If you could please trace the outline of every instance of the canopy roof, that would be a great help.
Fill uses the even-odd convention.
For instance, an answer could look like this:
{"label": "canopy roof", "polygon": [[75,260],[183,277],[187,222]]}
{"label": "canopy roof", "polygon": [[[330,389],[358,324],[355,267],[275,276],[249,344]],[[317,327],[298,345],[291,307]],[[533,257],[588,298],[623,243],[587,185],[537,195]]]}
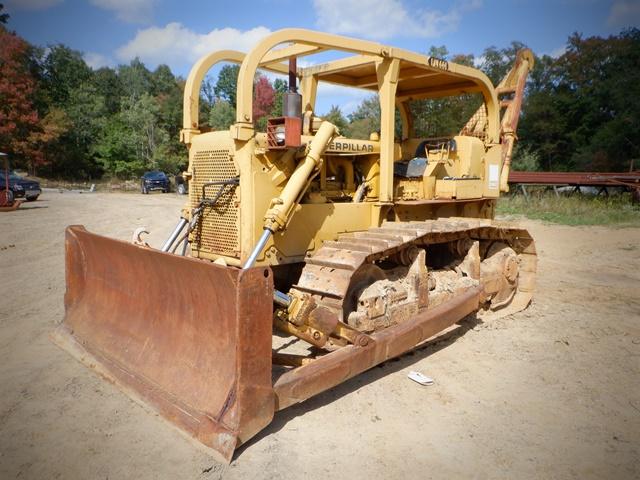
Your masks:
{"label": "canopy roof", "polygon": [[238,79],[236,114],[236,138],[250,139],[253,134],[253,84],[258,68],[280,73],[288,73],[287,59],[294,57],[298,58],[327,51],[343,52],[352,56],[321,64],[298,69],[297,74],[302,80],[303,105],[315,105],[317,82],[326,82],[351,87],[360,88],[381,94],[381,107],[384,102],[383,113],[393,119],[393,103],[401,108],[403,123],[410,120],[406,101],[414,99],[433,98],[470,93],[482,94],[487,115],[487,133],[489,141],[498,142],[499,122],[499,107],[496,90],[486,75],[477,69],[378,43],[301,29],[285,29],[273,33],[262,40],[246,55],[236,51],[217,51],[205,56],[196,63],[190,73],[185,87],[184,104],[184,127],[180,136],[185,143],[190,143],[191,136],[198,133],[198,103],[200,86],[206,72],[215,64],[222,61],[233,61],[241,64]]}
{"label": "canopy roof", "polygon": [[[406,60],[400,60],[396,97],[400,100],[415,98],[422,98],[447,96],[466,93],[481,92],[483,84],[482,73],[474,69],[462,66],[443,60],[432,57],[423,57],[425,61],[421,64]],[[359,55],[344,59],[300,69],[301,76],[315,75],[320,81],[352,87],[365,89],[378,92],[378,80],[376,72],[376,57],[363,55]]]}

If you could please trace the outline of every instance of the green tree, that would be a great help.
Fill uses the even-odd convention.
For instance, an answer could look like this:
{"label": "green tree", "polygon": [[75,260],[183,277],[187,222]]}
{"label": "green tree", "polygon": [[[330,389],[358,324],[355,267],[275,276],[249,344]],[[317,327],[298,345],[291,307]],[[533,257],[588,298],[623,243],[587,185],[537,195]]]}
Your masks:
{"label": "green tree", "polygon": [[[381,113],[378,95],[372,95],[362,101],[358,107],[352,113],[348,115],[349,124],[345,129],[344,135],[351,138],[360,139],[369,139],[372,132],[380,132],[380,119]],[[402,124],[400,115],[397,109],[395,111],[395,136],[396,140],[400,140],[402,133]]]}
{"label": "green tree", "polygon": [[[215,101],[216,95],[214,90],[215,88],[215,84],[212,79],[208,74],[203,80],[201,87],[200,97],[203,101],[211,107]],[[202,101],[199,103],[203,103]]]}
{"label": "green tree", "polygon": [[94,150],[106,172],[113,176],[122,177],[131,177],[150,169],[163,168],[170,172],[177,171],[176,162],[181,161],[173,151],[167,132],[159,124],[159,120],[161,108],[156,99],[144,91],[139,98],[126,97],[123,101],[121,112],[109,120],[102,132]]}
{"label": "green tree", "polygon": [[159,147],[167,142],[168,137],[165,131],[158,127],[158,120],[160,109],[158,104],[154,98],[149,94],[145,92],[137,99],[129,99],[123,103],[122,116],[126,124],[131,130],[129,137],[136,158],[142,161],[145,167],[151,169],[157,167],[157,163]]}
{"label": "green tree", "polygon": [[480,69],[490,78],[494,85],[497,85],[507,73],[515,61],[516,55],[518,51],[526,47],[522,42],[516,41],[512,41],[509,47],[499,49],[494,46],[490,46],[484,50],[481,56]]}
{"label": "green tree", "polygon": [[93,150],[104,171],[111,177],[128,178],[144,170],[145,166],[143,160],[136,158],[134,142],[131,138],[131,131],[122,114],[119,113],[110,117],[101,131]]}
{"label": "green tree", "polygon": [[[84,60],[80,52],[60,44],[50,47],[44,54],[40,68],[40,108],[43,119],[40,134],[31,138],[50,139],[45,153],[49,163],[43,171],[44,174],[76,178],[87,178],[101,175],[102,171],[92,154],[94,143],[104,125],[106,115],[117,110],[117,103],[112,100],[118,97],[110,90],[105,88],[105,69],[97,77]],[[106,98],[113,101],[107,106]],[[104,94],[98,87],[105,89]]]}
{"label": "green tree", "polygon": [[[156,89],[158,92],[155,97],[159,107],[159,124],[167,133],[170,139],[173,143],[177,144],[179,140],[179,132],[182,126],[184,80],[174,77],[165,65],[167,71],[162,74],[163,78],[161,89],[156,83]],[[154,74],[159,73],[157,69]]]}
{"label": "green tree", "polygon": [[187,153],[183,146],[178,145],[183,148],[176,149],[174,144],[171,142],[166,142],[168,143],[161,144],[156,151],[155,160],[157,168],[167,173],[173,174],[177,174],[186,168],[188,161]]}
{"label": "green tree", "polygon": [[235,121],[236,112],[234,107],[230,102],[222,100],[218,100],[212,107],[209,118],[209,124],[212,129],[217,130],[227,130]]}
{"label": "green tree", "polygon": [[133,100],[140,98],[143,94],[151,92],[153,84],[150,72],[140,60],[137,57],[131,61],[129,65],[122,65],[118,66],[118,75],[123,91],[123,95]]}
{"label": "green tree", "polygon": [[380,107],[379,100],[377,95],[372,95],[362,101],[358,107],[348,116],[350,124],[345,134],[351,138],[362,139],[369,139],[371,132],[380,132]]}
{"label": "green tree", "polygon": [[69,98],[66,104],[59,108],[64,112],[67,127],[64,133],[60,136],[57,155],[52,163],[49,173],[69,178],[93,178],[98,177],[102,174],[102,170],[93,153],[94,142],[99,136],[104,126],[107,112],[104,98],[98,94],[96,89],[92,84],[86,83],[78,86],[69,92]]}
{"label": "green tree", "polygon": [[81,84],[70,92],[71,98],[65,109],[67,115],[73,124],[72,131],[74,140],[77,145],[88,149],[96,135],[97,131],[101,129],[104,123],[104,119],[106,112],[105,101],[104,97],[100,96],[94,86],[90,84]]}
{"label": "green tree", "polygon": [[95,71],[93,75],[93,84],[95,87],[98,94],[104,98],[106,110],[109,115],[112,115],[119,111],[120,107],[120,101],[123,94],[122,86],[115,70],[106,66]]}
{"label": "green tree", "polygon": [[148,169],[158,168],[170,173],[176,173],[184,166],[187,158],[184,147],[179,141],[179,131],[182,125],[182,102],[184,82],[181,78],[175,77],[168,66],[162,64],[151,73],[137,58],[128,65],[119,67],[117,75],[122,94],[118,112],[110,117],[96,143],[94,151],[102,166],[109,175],[126,178],[137,175]]}
{"label": "green tree", "polygon": [[93,74],[91,68],[85,63],[81,52],[71,49],[61,44],[50,47],[44,59],[42,66],[43,69],[42,74],[41,87],[45,93],[48,100],[48,104],[58,106],[65,106],[71,99],[71,92],[78,88],[82,85],[91,82]]}
{"label": "green tree", "polygon": [[184,145],[180,141],[180,129],[182,128],[183,100],[184,81],[180,79],[175,82],[173,89],[168,94],[157,97],[157,101],[159,105],[159,111],[158,124],[167,134],[167,141],[161,145],[160,149],[156,155],[160,168],[169,173],[177,173],[186,167],[188,160],[187,150]]}
{"label": "green tree", "polygon": [[151,93],[154,95],[167,95],[173,92],[176,87],[176,79],[168,66],[164,64],[157,67],[150,75],[151,85]]}
{"label": "green tree", "polygon": [[[570,120],[567,113],[571,108],[572,97],[567,91],[554,91],[555,87],[547,86],[547,87],[530,91],[523,105],[523,111],[518,130],[519,144],[528,151],[536,152],[539,158],[539,162],[541,170],[566,170],[570,168],[568,161],[571,156],[572,144],[569,137],[571,129]],[[564,162],[565,168],[561,167]]]}
{"label": "green tree", "polygon": [[467,66],[472,67],[474,67],[475,63],[475,59],[473,54],[456,54],[451,57],[451,61],[458,64]]}
{"label": "green tree", "polygon": [[517,144],[515,150],[512,161],[512,169],[518,171],[536,171],[540,169],[540,157],[538,152],[528,147]]}
{"label": "green tree", "polygon": [[223,66],[219,74],[214,90],[215,96],[231,104],[235,109],[237,92],[237,81],[240,68],[238,65],[232,64],[234,65],[227,65]]}
{"label": "green tree", "polygon": [[323,119],[330,122],[337,127],[344,136],[347,131],[348,127],[348,122],[337,105],[332,105],[328,113],[322,117]]}
{"label": "green tree", "polygon": [[556,60],[546,57],[539,59],[532,73],[519,130],[522,144],[538,152],[542,168],[546,170],[578,170],[619,171],[628,169],[631,159],[640,157],[640,151],[636,139],[640,137],[640,85],[637,81],[640,71],[640,30],[634,28],[606,38],[598,37],[584,38],[576,33],[569,38],[566,52]]}
{"label": "green tree", "polygon": [[640,29],[624,30],[620,35],[607,38],[594,37],[584,38],[576,33],[569,38],[567,52],[558,60],[562,74],[560,85],[573,93],[573,124],[577,126],[570,135],[576,153],[572,155],[573,162],[579,169],[610,170],[628,170],[630,158],[639,158],[640,152],[637,140],[640,136],[640,86],[637,79],[640,74]]}
{"label": "green tree", "polygon": [[447,59],[449,55],[448,48],[447,50],[446,46],[442,45],[443,46],[431,46],[427,52],[428,56],[437,58],[442,59]]}
{"label": "green tree", "polygon": [[283,114],[283,99],[284,95],[288,90],[288,83],[284,79],[276,78],[273,83],[273,88],[275,93],[271,115],[273,117],[281,117]]}

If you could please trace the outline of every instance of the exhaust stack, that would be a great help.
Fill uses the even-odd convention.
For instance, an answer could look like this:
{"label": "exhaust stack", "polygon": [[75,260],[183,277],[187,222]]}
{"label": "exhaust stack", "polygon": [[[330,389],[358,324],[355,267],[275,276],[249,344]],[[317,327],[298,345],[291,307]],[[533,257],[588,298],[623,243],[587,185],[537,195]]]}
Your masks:
{"label": "exhaust stack", "polygon": [[283,101],[283,111],[282,113],[283,117],[301,117],[302,113],[302,96],[297,91],[297,61],[296,57],[292,57],[289,59],[288,86],[288,92],[284,94]]}

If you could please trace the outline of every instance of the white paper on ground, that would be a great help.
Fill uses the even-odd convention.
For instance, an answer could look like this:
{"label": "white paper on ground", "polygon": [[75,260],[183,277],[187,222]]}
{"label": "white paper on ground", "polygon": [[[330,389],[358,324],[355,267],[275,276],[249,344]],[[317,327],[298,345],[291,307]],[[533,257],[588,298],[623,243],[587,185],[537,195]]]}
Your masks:
{"label": "white paper on ground", "polygon": [[410,371],[407,377],[422,385],[428,386],[434,384],[434,379],[431,378],[426,376],[419,372],[415,371]]}

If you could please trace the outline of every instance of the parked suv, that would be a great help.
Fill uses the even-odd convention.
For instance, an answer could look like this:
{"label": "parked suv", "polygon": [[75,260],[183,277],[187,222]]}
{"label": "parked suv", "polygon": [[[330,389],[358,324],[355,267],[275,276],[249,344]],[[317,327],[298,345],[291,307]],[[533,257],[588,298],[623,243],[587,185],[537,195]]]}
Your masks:
{"label": "parked suv", "polygon": [[156,190],[160,190],[165,193],[169,192],[170,187],[170,183],[168,178],[164,172],[158,171],[149,171],[144,174],[141,178],[141,193],[147,194],[151,191]]}
{"label": "parked suv", "polygon": [[[35,201],[41,193],[41,188],[38,182],[26,179],[18,175],[14,172],[9,172],[9,189],[12,191],[14,198],[26,198],[27,201]],[[0,170],[0,191],[5,189],[5,172]]]}

